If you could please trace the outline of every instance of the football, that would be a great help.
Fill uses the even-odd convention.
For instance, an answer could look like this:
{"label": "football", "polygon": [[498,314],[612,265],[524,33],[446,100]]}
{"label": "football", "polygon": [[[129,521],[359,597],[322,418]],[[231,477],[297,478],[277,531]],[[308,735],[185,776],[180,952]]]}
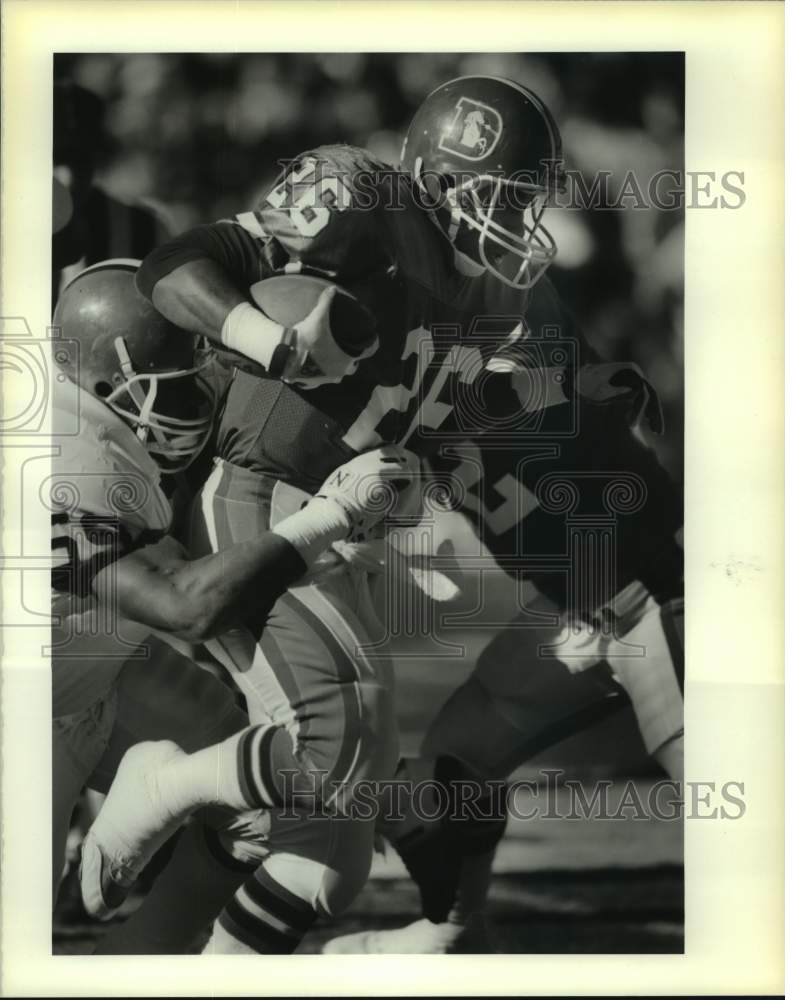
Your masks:
{"label": "football", "polygon": [[[294,327],[311,312],[325,288],[336,283],[320,277],[304,274],[279,274],[260,280],[250,287],[248,294],[255,305],[269,318],[286,327]],[[330,329],[336,341],[343,351],[351,357],[357,357],[376,343],[376,323],[372,313],[351,293],[337,284],[337,292],[330,307]],[[217,354],[228,364],[258,376],[264,376],[264,369],[254,361],[221,345],[214,345]]]}
{"label": "football", "polygon": [[[251,287],[250,294],[254,302],[268,317],[285,326],[294,327],[312,311],[324,289],[334,283],[320,277],[301,274],[285,274],[271,277],[258,282]],[[331,305],[330,320],[331,331],[337,343],[346,354],[356,358],[373,344],[376,338],[376,323],[370,311],[363,306],[357,298],[341,286],[337,286],[338,290]]]}

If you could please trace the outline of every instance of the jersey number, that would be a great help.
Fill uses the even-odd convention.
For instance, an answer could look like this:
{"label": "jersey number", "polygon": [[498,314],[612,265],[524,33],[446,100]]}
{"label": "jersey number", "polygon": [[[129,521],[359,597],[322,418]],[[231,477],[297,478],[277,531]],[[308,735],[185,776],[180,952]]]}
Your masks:
{"label": "jersey number", "polygon": [[317,161],[307,158],[300,169],[291,171],[268,195],[266,200],[273,208],[288,211],[292,222],[299,234],[305,237],[314,237],[328,225],[331,211],[344,211],[351,206],[351,193],[343,181],[337,176],[317,176]]}
{"label": "jersey number", "polygon": [[[416,355],[416,364],[408,382],[393,386],[376,386],[366,406],[344,436],[344,442],[357,451],[376,446],[383,440],[394,440],[404,446],[416,432],[424,430],[434,431],[439,428],[453,409],[452,394],[449,390],[448,380],[471,381],[482,367],[482,359],[478,349],[465,346],[452,346],[445,352],[436,350],[431,336],[425,328],[419,327],[409,333],[402,357],[404,364],[412,355]],[[393,432],[393,427],[383,427],[390,419],[397,423],[397,433],[379,433],[384,430]],[[433,376],[426,388],[426,374]]]}

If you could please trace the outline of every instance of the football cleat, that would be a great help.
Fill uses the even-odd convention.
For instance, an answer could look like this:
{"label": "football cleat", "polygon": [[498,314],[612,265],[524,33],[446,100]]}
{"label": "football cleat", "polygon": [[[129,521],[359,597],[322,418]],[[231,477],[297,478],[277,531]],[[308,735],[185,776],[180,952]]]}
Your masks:
{"label": "football cleat", "polygon": [[110,790],[82,845],[80,875],[82,899],[86,910],[91,916],[104,920],[109,919],[124,902],[145,867],[156,852],[177,829],[186,817],[172,812],[161,799],[155,777],[159,769],[184,752],[172,741],[141,742],[128,750],[122,760]]}
{"label": "football cleat", "polygon": [[424,918],[402,928],[360,932],[335,938],[325,944],[322,949],[323,954],[481,954],[493,952],[488,939],[487,929],[484,918],[478,914],[465,925],[444,922],[436,924]]}

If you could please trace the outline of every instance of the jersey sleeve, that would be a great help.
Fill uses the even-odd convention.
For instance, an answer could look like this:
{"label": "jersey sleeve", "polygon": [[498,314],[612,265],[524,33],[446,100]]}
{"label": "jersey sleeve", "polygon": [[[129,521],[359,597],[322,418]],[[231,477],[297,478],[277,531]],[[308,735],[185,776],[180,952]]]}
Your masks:
{"label": "jersey sleeve", "polygon": [[211,224],[198,226],[162,245],[147,256],[137,272],[136,281],[140,292],[151,302],[153,290],[157,282],[181,266],[195,260],[209,259],[220,265],[235,282],[239,288],[245,290],[272,271],[271,264],[265,252],[268,239],[257,236],[237,220],[224,220]]}

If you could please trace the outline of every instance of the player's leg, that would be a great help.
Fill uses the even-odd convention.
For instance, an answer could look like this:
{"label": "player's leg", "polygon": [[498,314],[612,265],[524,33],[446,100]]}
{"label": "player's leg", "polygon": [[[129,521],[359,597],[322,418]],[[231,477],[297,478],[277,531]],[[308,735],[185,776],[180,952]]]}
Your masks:
{"label": "player's leg", "polygon": [[116,698],[113,688],[108,694],[81,711],[53,718],[52,725],[52,783],[53,793],[52,816],[52,885],[54,902],[63,872],[66,845],[71,819],[79,797],[108,742],[114,719]]}
{"label": "player's leg", "polygon": [[[632,628],[611,643],[608,653],[608,661],[616,677],[629,695],[646,748],[674,781],[683,781],[684,708],[683,703],[684,663],[684,601],[680,596],[659,606],[650,598],[643,614]],[[631,655],[631,650],[643,655]]]}
{"label": "player's leg", "polygon": [[127,891],[153,853],[195,809],[207,805],[221,805],[238,810],[275,807],[304,798],[307,807],[327,789],[339,788],[339,803],[357,781],[385,776],[393,770],[396,750],[391,687],[374,674],[364,675],[353,655],[359,632],[337,638],[340,628],[304,611],[310,606],[327,613],[331,605],[320,594],[312,593],[284,602],[274,619],[281,627],[272,631],[276,669],[265,708],[275,713],[269,721],[245,729],[209,747],[188,753],[171,740],[138,743],[125,753],[103,807],[84,844],[82,875],[84,901],[91,913],[106,914],[108,883],[118,883]]}
{"label": "player's leg", "polygon": [[[213,743],[247,726],[247,718],[228,687],[153,636],[148,643],[150,660],[127,662],[118,679],[118,713],[112,737],[89,782],[100,790],[108,790],[119,763],[128,749],[141,741],[171,737],[188,752]],[[238,862],[214,828],[221,820],[197,813],[179,836],[170,859],[139,909],[126,922],[117,925],[100,940],[97,952],[109,954],[181,953],[210,922],[253,867]],[[134,812],[137,804],[132,799],[121,803]]]}
{"label": "player's leg", "polygon": [[537,602],[537,611],[553,614],[553,625],[538,628],[524,627],[529,618],[522,616],[497,635],[482,654],[475,672],[446,702],[426,733],[420,762],[403,762],[402,778],[410,771],[412,780],[435,780],[444,786],[448,807],[438,822],[424,822],[411,812],[403,820],[384,824],[384,831],[420,889],[424,919],[399,930],[361,933],[334,940],[324,950],[334,953],[385,951],[393,953],[483,950],[482,915],[485,908],[493,857],[505,827],[505,807],[501,784],[514,769],[549,746],[627,706],[628,700],[601,670],[574,675],[559,661],[541,655],[542,647],[552,644],[559,631],[555,607],[543,599]]}
{"label": "player's leg", "polygon": [[[320,574],[312,584],[294,588],[275,606],[260,637],[253,668],[237,675],[228,664],[252,711],[257,705],[268,719],[283,723],[292,735],[301,774],[307,777],[306,794],[326,807],[350,808],[353,788],[362,780],[381,780],[391,775],[397,758],[397,739],[392,700],[392,674],[388,664],[372,662],[364,650],[381,627],[371,612],[366,577],[338,563]],[[374,821],[297,817],[289,820],[279,812],[272,817],[271,856],[225,908],[215,926],[209,949],[223,952],[292,951],[314,920],[339,914],[361,890],[370,868],[375,832]],[[212,549],[243,538],[263,524],[271,506],[279,505],[281,516],[286,514],[287,491],[278,489],[273,498],[259,479],[224,468],[206,488],[195,522],[204,537],[192,536],[191,544],[198,547],[207,535]],[[317,786],[311,776],[319,773],[324,784]],[[342,788],[341,796],[331,796],[330,788]],[[329,794],[313,794],[321,787]]]}
{"label": "player's leg", "polygon": [[[327,580],[291,591],[275,604],[259,644],[253,644],[253,661],[246,661],[250,710],[266,721],[246,729],[217,744],[189,754],[170,740],[138,744],[125,755],[102,813],[91,832],[106,837],[109,817],[114,811],[126,821],[128,843],[120,853],[138,854],[137,842],[163,836],[164,828],[178,823],[194,809],[204,805],[222,805],[234,809],[269,808],[297,802],[302,796],[308,806],[314,795],[331,797],[338,786],[344,795],[358,781],[389,776],[394,768],[396,739],[390,666],[372,664],[362,649],[371,642],[363,625],[344,599],[355,586],[352,572],[340,567]],[[137,804],[136,818],[125,817],[123,801],[133,798]],[[240,639],[247,646],[247,634]]]}
{"label": "player's leg", "polygon": [[273,811],[269,857],[223,910],[209,946],[214,952],[292,952],[316,918],[339,914],[362,888],[370,866],[375,830],[373,818],[363,822],[327,815],[309,816],[310,811],[349,811],[358,783],[378,781],[391,776],[397,754],[390,675],[366,662],[362,649],[369,641],[367,630],[342,599],[361,584],[342,568],[317,586],[295,589],[274,611],[260,643],[268,658],[270,678],[263,683],[255,679],[254,701],[273,723],[282,722],[293,735],[298,750],[289,815]]}
{"label": "player's leg", "polygon": [[[372,661],[365,651],[381,626],[371,613],[366,574],[352,570],[334,554],[312,570],[309,581],[291,589],[245,631],[234,631],[209,644],[210,650],[225,666],[245,696],[252,722],[260,722],[259,729],[242,737],[236,756],[239,781],[250,803],[272,807],[313,797],[315,776],[319,776],[316,792],[330,799],[334,785],[350,786],[360,780],[389,776],[395,764],[396,729],[392,703],[392,673],[389,663]],[[193,507],[189,545],[192,551],[217,550],[253,537],[301,505],[306,494],[264,476],[220,462]]]}
{"label": "player's leg", "polygon": [[[315,919],[337,915],[352,901],[366,880],[372,857],[375,827],[373,817],[363,821],[346,818],[361,782],[376,783],[392,776],[397,756],[397,741],[392,698],[392,676],[388,664],[373,664],[363,650],[370,642],[373,623],[369,615],[361,621],[352,609],[362,603],[365,577],[336,566],[335,571],[312,586],[294,588],[275,608],[259,643],[269,665],[267,678],[257,675],[251,695],[273,721],[284,721],[294,737],[300,774],[306,780],[302,795],[293,795],[294,819],[274,812],[270,838],[271,856],[226,906],[215,926],[210,949],[225,952],[291,952]],[[320,814],[334,809],[344,817],[307,817],[314,808]]]}
{"label": "player's leg", "polygon": [[51,631],[53,826],[53,885],[56,889],[63,870],[65,846],[71,819],[77,800],[91,773],[105,751],[114,723],[116,711],[116,680],[125,659],[137,652],[137,643],[143,640],[147,631],[127,622],[117,623],[96,612],[95,608],[57,595],[53,602],[53,622]]}
{"label": "player's leg", "polygon": [[[339,564],[317,582],[291,591],[271,609],[258,644],[244,632],[236,632],[221,643],[254,712],[265,721],[212,747],[187,755],[172,743],[142,744],[125,756],[103,812],[116,799],[132,799],[138,804],[132,830],[134,850],[109,851],[106,832],[96,824],[104,855],[145,854],[196,806],[215,803],[235,808],[275,807],[305,799],[306,807],[327,788],[327,801],[346,804],[348,791],[361,779],[375,780],[391,775],[397,756],[390,670],[370,663],[362,650],[371,641],[365,626],[353,612],[365,579]],[[221,523],[233,523],[235,532],[259,531],[256,503],[232,501],[232,517],[228,505],[220,505]]]}
{"label": "player's leg", "polygon": [[[464,713],[458,711],[451,722],[449,704],[429,732],[425,746],[433,754],[444,750],[459,756],[461,764],[481,777],[512,770],[541,750],[632,702],[646,748],[674,780],[683,779],[683,600],[674,600],[660,607],[651,599],[638,623],[627,632],[620,621],[606,657],[625,693],[609,680],[606,663],[580,674],[570,674],[559,660],[542,661],[531,648],[524,664],[530,678],[524,683],[504,669],[505,655],[483,662],[475,675],[489,696],[491,716],[475,718],[481,729],[456,724]],[[472,914],[483,910],[489,884],[492,854],[473,851],[471,843],[466,845],[457,872],[455,898],[446,921],[461,926]],[[491,729],[500,740],[499,747],[509,738],[510,756],[492,751],[493,742],[480,736]],[[457,733],[475,733],[473,744],[482,748],[480,753],[455,741]],[[531,712],[533,704],[541,720],[551,720],[539,733]],[[521,735],[528,734],[528,740],[517,739],[505,726],[511,719]],[[629,656],[630,648],[641,648],[644,656]],[[471,699],[474,705],[481,705],[476,688]],[[546,634],[542,638],[550,643],[555,636]],[[420,882],[427,883],[428,869]]]}
{"label": "player's leg", "polygon": [[[248,631],[227,633],[208,647],[224,665],[245,697],[252,722],[269,723],[270,728],[244,740],[238,751],[242,779],[250,797],[272,806],[295,800],[300,789],[309,797],[313,794],[313,775],[321,773],[328,792],[332,782],[348,782],[389,772],[395,728],[392,706],[392,676],[389,664],[370,661],[365,650],[381,625],[362,610],[369,604],[366,574],[353,571],[334,554],[313,569],[308,582],[293,588],[269,610],[263,608],[258,622],[250,622]],[[272,479],[223,462],[218,464],[193,507],[189,543],[192,552],[215,551],[251,538],[300,506],[307,495]]]}
{"label": "player's leg", "polygon": [[322,817],[289,811],[273,815],[270,837],[271,854],[224,908],[215,924],[205,952],[231,954],[273,953],[284,954],[293,952],[316,920],[336,918],[348,907],[364,886],[370,869],[375,837],[374,818],[362,820]]}

